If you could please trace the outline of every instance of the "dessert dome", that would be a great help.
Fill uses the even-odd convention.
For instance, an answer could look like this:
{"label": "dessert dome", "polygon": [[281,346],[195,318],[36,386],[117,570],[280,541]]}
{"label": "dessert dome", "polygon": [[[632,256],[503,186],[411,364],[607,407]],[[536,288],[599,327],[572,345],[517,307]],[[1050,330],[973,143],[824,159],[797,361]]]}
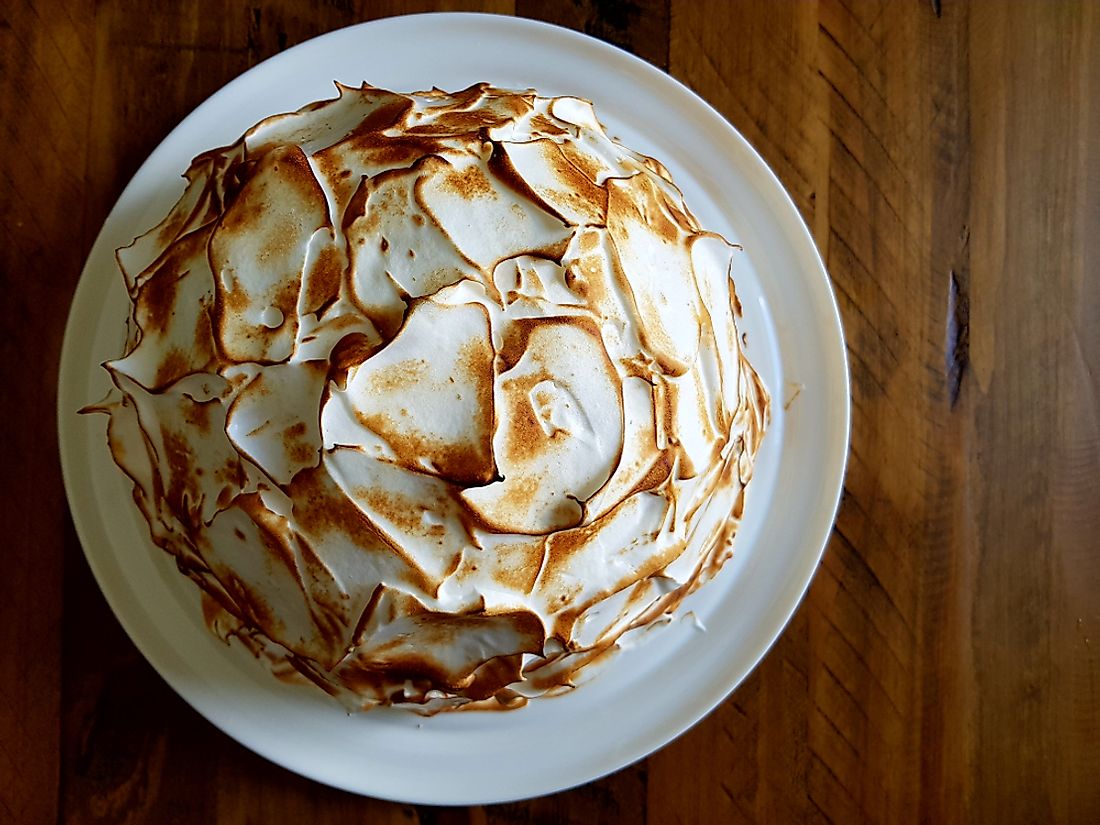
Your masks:
{"label": "dessert dome", "polygon": [[768,394],[740,345],[735,288],[739,249],[698,225],[663,165],[610,139],[588,101],[478,85],[452,95],[438,90],[410,94],[338,85],[339,97],[261,121],[234,144],[195,158],[182,197],[163,222],[116,253],[132,304],[123,355],[105,365],[115,389],[96,409],[109,414],[108,443],[156,542],[203,591],[206,621],[219,636],[238,639],[280,674],[301,674],[355,709],[394,704],[425,712],[490,704],[506,707],[574,686],[579,672],[629,634],[660,621],[728,559],[768,416]]}

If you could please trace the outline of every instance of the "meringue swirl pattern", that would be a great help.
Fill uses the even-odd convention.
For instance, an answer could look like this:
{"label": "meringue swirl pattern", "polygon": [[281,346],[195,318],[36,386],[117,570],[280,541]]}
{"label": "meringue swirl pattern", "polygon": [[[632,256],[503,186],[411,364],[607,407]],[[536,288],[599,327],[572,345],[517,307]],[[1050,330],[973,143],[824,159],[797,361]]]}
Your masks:
{"label": "meringue swirl pattern", "polygon": [[132,301],[124,354],[105,365],[115,389],[95,410],[108,413],[108,443],[156,542],[203,591],[206,621],[223,638],[236,637],[281,675],[303,675],[354,709],[393,704],[419,711],[522,704],[529,698],[572,688],[580,671],[630,633],[664,618],[728,559],[769,410],[769,395],[742,351],[734,286],[740,249],[698,225],[664,166],[609,139],[588,101],[478,85],[452,95],[438,90],[410,94],[338,85],[339,97],[260,121],[237,142],[194,159],[183,196],[160,224],[116,253]]}

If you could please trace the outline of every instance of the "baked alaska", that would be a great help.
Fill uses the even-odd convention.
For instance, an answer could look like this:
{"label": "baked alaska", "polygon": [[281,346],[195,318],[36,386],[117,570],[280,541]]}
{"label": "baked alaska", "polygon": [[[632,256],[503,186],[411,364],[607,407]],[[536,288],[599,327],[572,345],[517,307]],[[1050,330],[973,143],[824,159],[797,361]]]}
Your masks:
{"label": "baked alaska", "polygon": [[768,414],[769,395],[742,351],[734,286],[739,249],[698,225],[663,165],[608,138],[589,101],[478,85],[454,94],[435,90],[413,94],[338,86],[339,97],[261,121],[234,144],[194,159],[183,196],[160,224],[116,253],[132,303],[123,357],[105,364],[115,389],[95,410],[109,413],[109,447],[157,543],[203,591],[205,621],[223,639],[238,638],[278,674],[302,674],[353,709],[393,704],[428,713],[447,708],[513,706],[573,687],[579,670],[615,647],[623,635],[661,621],[728,559]]}

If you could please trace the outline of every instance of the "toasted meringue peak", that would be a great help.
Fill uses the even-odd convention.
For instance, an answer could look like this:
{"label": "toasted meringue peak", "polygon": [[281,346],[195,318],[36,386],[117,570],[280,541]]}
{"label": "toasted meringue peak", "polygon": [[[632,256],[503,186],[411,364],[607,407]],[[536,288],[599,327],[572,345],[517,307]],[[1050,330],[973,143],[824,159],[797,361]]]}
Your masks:
{"label": "toasted meringue peak", "polygon": [[329,366],[321,360],[273,365],[259,372],[238,391],[226,414],[225,431],[236,450],[266,472],[272,480],[281,485],[289,483],[299,470],[318,465],[321,459],[321,438],[318,412]]}
{"label": "toasted meringue peak", "polygon": [[211,630],[243,638],[281,674],[290,667],[355,709],[390,703],[427,713],[497,701],[502,708],[574,685],[576,674],[626,633],[657,620],[716,572],[727,555],[768,417],[769,395],[741,349],[737,328],[737,248],[699,227],[663,165],[608,138],[589,101],[477,85],[453,94],[437,90],[408,94],[338,85],[338,97],[265,119],[232,146],[206,152],[188,169],[185,193],[163,222],[116,253],[132,303],[123,355],[106,365],[116,389],[96,410],[109,413],[108,445],[150,527],[151,535],[205,591]]}
{"label": "toasted meringue peak", "polygon": [[487,311],[478,304],[447,306],[423,300],[410,309],[404,326],[384,349],[349,372],[345,393],[358,421],[389,445],[398,462],[411,469],[438,475],[463,485],[486,484],[494,477],[492,450],[493,414],[492,386],[483,378],[492,373],[494,354]]}
{"label": "toasted meringue peak", "polygon": [[608,480],[622,449],[621,393],[618,376],[591,321],[540,318],[518,322],[513,326],[523,334],[522,352],[515,364],[496,376],[494,394],[498,424],[494,440],[494,452],[502,480],[488,485],[464,490],[463,499],[495,532],[544,534],[579,524],[583,515],[583,503]]}
{"label": "toasted meringue peak", "polygon": [[277,148],[260,158],[250,178],[220,220],[210,240],[209,253],[217,294],[214,316],[220,350],[228,360],[272,363],[286,360],[292,354],[297,328],[297,311],[308,247],[315,232],[327,223],[327,202],[302,150],[296,146]]}

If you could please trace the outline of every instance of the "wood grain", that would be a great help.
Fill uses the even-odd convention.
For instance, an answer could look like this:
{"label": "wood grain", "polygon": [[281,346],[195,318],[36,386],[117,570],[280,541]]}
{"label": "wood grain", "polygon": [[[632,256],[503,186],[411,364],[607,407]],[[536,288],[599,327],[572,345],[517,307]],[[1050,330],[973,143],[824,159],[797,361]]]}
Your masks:
{"label": "wood grain", "polygon": [[670,0],[573,0],[569,2],[548,3],[537,0],[515,0],[515,14],[574,29],[622,48],[663,69],[668,69]]}
{"label": "wood grain", "polygon": [[[8,543],[0,597],[0,823],[371,822],[401,824],[815,822],[1099,822],[1100,813],[1100,150],[1100,4],[1093,2],[696,2],[692,0],[439,2],[431,0],[228,0],[78,3],[71,0],[11,0],[0,11],[0,276],[6,462],[0,492]],[[197,104],[245,69],[293,44],[342,25],[391,14],[440,9],[514,13],[572,27],[625,48],[668,70],[719,109],[763,155],[792,195],[827,262],[845,325],[852,376],[853,432],[843,500],[826,555],[804,604],[758,669],[709,718],[648,760],[578,789],[527,802],[465,809],[397,805],[330,790],[264,762],[210,726],[164,685],[124,635],[94,584],[67,518],[53,433],[56,369],[68,298],[102,219],[146,154]]]}
{"label": "wood grain", "polygon": [[0,270],[5,297],[0,303],[0,378],[4,402],[4,467],[0,477],[6,556],[14,560],[0,574],[0,822],[50,822],[56,817],[58,796],[61,667],[62,559],[67,511],[63,498],[54,428],[57,370],[65,307],[84,253],[79,240],[86,159],[85,137],[90,97],[87,76],[78,71],[90,58],[86,37],[91,28],[88,11],[79,2],[55,4],[47,11],[19,1],[0,10],[0,123],[4,144],[0,169]]}
{"label": "wood grain", "polygon": [[[974,202],[996,205],[976,213],[970,243],[972,293],[990,296],[982,307],[971,297],[971,355],[975,379],[971,401],[974,484],[970,492],[978,543],[974,581],[973,636],[977,702],[974,735],[977,797],[976,814],[987,819],[1018,817],[1031,820],[1085,821],[1094,816],[1100,749],[1096,717],[1098,655],[1089,642],[1099,628],[1097,587],[1100,515],[1099,318],[1097,169],[1097,101],[1100,97],[1100,11],[1095,4],[1064,5],[1045,10],[1024,9],[1007,21],[985,6],[972,13],[970,48],[982,59],[973,63]],[[1010,750],[1000,745],[1008,730],[1017,746]],[[1029,64],[1040,71],[1019,71]]]}

